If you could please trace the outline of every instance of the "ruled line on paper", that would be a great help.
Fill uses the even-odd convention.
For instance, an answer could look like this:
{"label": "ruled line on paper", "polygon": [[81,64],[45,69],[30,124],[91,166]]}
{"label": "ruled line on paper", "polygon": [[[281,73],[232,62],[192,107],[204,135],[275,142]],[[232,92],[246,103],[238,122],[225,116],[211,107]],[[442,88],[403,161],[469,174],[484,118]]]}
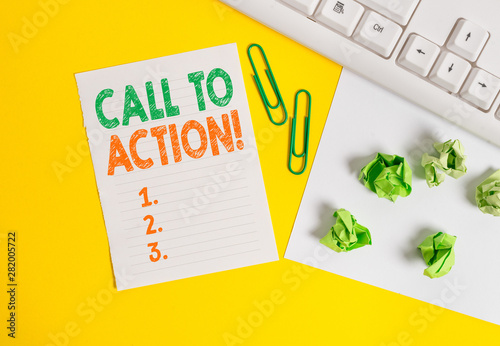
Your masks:
{"label": "ruled line on paper", "polygon": [[[167,194],[176,193],[189,190],[189,189],[200,188],[205,186],[206,185],[204,182],[204,184],[190,188],[187,189],[177,190],[169,192],[158,194],[156,195],[159,196],[165,195]],[[239,178],[235,178],[230,181],[233,182],[234,182],[246,180],[246,177],[241,177]],[[248,185],[243,185],[245,186],[241,186],[240,189],[247,188],[248,188]]]}
{"label": "ruled line on paper", "polygon": [[[165,173],[163,173],[159,175],[150,176],[146,178],[139,180],[128,181],[119,183],[116,183],[115,186],[119,186],[123,185],[130,184],[137,181],[143,181],[147,179],[153,179],[163,177],[165,177]],[[201,167],[194,167],[194,168],[183,170],[178,171],[180,172],[169,172],[168,176],[170,177],[174,175],[180,174],[184,174],[187,172],[195,171],[199,171]],[[229,163],[227,162],[222,162],[211,165],[205,166],[204,165],[202,169],[206,169],[215,167],[220,166],[226,165]],[[235,160],[230,163],[236,162],[240,162],[244,160],[242,159],[238,159],[240,160]]]}
{"label": "ruled line on paper", "polygon": [[[181,163],[184,166],[189,163],[198,162],[204,162],[204,160],[218,158],[222,159],[226,159],[228,154],[229,155],[234,154],[234,150],[233,152],[229,152],[222,151],[220,154],[215,157],[212,157],[208,156],[197,159],[188,159],[188,160],[175,163],[175,165],[179,168]],[[154,170],[164,168],[170,166],[168,165],[157,165],[159,166],[154,166],[146,170],[135,170],[131,172],[126,172],[118,174],[114,173],[116,174],[113,176],[119,177],[125,175],[131,176],[135,173],[144,172],[150,172]],[[226,165],[227,163],[231,163],[234,161],[225,161]],[[204,169],[202,165],[200,169]]]}
{"label": "ruled line on paper", "polygon": [[[186,179],[181,180],[169,181],[169,183],[153,186],[155,185],[153,185],[148,188],[155,188],[168,185],[186,182],[186,181],[190,181],[200,179],[208,180],[211,176],[204,175],[203,176]],[[145,181],[145,180],[149,180],[151,178],[145,178],[143,179],[138,179],[132,182],[129,184]],[[135,193],[137,189],[133,189],[125,191],[124,191],[119,194],[131,193],[131,192]],[[236,169],[230,172],[241,172],[245,170],[242,168],[240,169]]]}
{"label": "ruled line on paper", "polygon": [[[240,228],[254,224],[256,222],[250,222],[252,223],[247,223],[242,225],[238,225],[229,227],[221,228],[209,231],[201,232],[193,234],[186,235],[178,237],[172,238],[158,238],[159,241],[171,241],[184,238],[195,235],[198,236],[202,234],[211,233],[212,233],[215,231],[221,231],[229,229],[235,229],[240,227]],[[249,232],[251,233],[255,233],[255,231],[253,232]],[[244,234],[239,234],[242,235]]]}
{"label": "ruled line on paper", "polygon": [[[226,227],[213,229],[212,230],[195,233],[184,235],[178,237],[168,238],[157,238],[159,242],[160,241],[168,241],[175,240],[192,236],[197,236],[203,234],[210,233],[218,231],[223,231],[223,230],[235,228],[247,226],[254,224],[255,224],[255,221],[251,222],[245,223],[244,224],[234,225]],[[192,227],[190,226],[184,226],[186,227],[181,227],[174,229],[169,229],[169,231],[173,231],[181,229],[190,228]],[[137,247],[144,246],[144,242],[139,244],[131,246],[128,246],[128,248],[133,248]]]}
{"label": "ruled line on paper", "polygon": [[183,257],[188,256],[192,254],[194,254],[211,251],[235,246],[251,244],[252,243],[259,242],[259,240],[254,240],[250,241],[241,243],[232,244],[215,248],[214,248],[207,250],[202,250],[194,252],[179,255],[175,255],[175,258]]}
{"label": "ruled line on paper", "polygon": [[[253,240],[251,241],[227,245],[221,247],[213,248],[205,250],[196,251],[181,255],[175,255],[175,258],[183,257],[206,252],[223,249],[225,248],[238,246],[241,245],[246,245],[252,243],[258,242],[258,240]],[[150,262],[147,261],[145,262],[138,263],[130,265],[133,267],[133,266],[142,265],[150,263]],[[147,254],[142,256],[149,256],[150,253]]]}
{"label": "ruled line on paper", "polygon": [[[181,189],[162,193],[155,194],[155,196],[161,196],[178,193],[182,192],[186,192],[191,190],[204,187],[206,183],[201,184],[203,185],[199,185]],[[135,198],[131,200],[121,201],[119,201],[120,204],[133,202],[137,202],[139,198]],[[231,180],[231,182],[235,182],[245,180],[247,179],[244,177],[239,177],[241,178],[236,178]],[[239,188],[242,188],[240,189],[247,188],[249,187],[245,185]]]}
{"label": "ruled line on paper", "polygon": [[[191,243],[183,245],[172,247],[167,247],[164,249],[168,250],[171,250],[186,247],[193,246],[201,244],[206,244],[210,242],[216,241],[223,240],[230,238],[238,237],[250,234],[255,234],[256,230],[248,232],[239,234],[229,235],[222,237],[219,238],[206,240],[201,242]],[[133,257],[149,255],[151,252],[150,251],[131,255],[128,257]],[[212,250],[217,248],[211,248],[206,251]]]}
{"label": "ruled line on paper", "polygon": [[[192,227],[202,225],[219,221],[227,220],[235,218],[245,217],[246,216],[253,215],[253,213],[247,213],[249,214],[238,215],[232,216],[227,218],[219,219],[214,220],[192,225],[188,225],[185,227]],[[142,226],[134,226],[134,227],[126,229],[124,230],[135,229],[140,227],[144,227]],[[139,236],[134,236],[136,237],[125,238],[128,239],[137,237]]]}
{"label": "ruled line on paper", "polygon": [[[153,120],[149,120],[145,122],[130,123],[126,128],[123,128],[117,131],[108,130],[116,133],[120,132],[120,140],[124,143],[129,142],[132,135],[135,127],[142,125],[144,126],[149,123],[152,127],[156,127],[152,125],[156,125],[160,126],[165,125],[176,124],[176,119],[187,116],[192,115],[200,113],[198,112],[187,113],[170,117],[166,117],[159,119]],[[224,109],[232,110],[232,107],[224,107],[211,110],[206,110],[202,112],[217,111],[216,115],[211,116],[214,120],[218,121],[222,121],[222,114],[230,114]],[[150,136],[141,138],[141,145],[148,144],[156,144],[157,140]],[[164,135],[166,149],[172,148],[168,141],[171,137],[169,132]],[[194,140],[189,142],[192,144],[196,144],[200,142],[200,140]],[[161,120],[172,120],[172,122],[166,124]],[[180,128],[178,128],[178,132],[180,133]],[[111,116],[113,112],[109,112]]]}
{"label": "ruled line on paper", "polygon": [[[184,77],[178,77],[168,78],[165,76],[168,80],[170,89],[171,92],[186,89],[192,89],[195,94],[195,90],[192,84],[187,77],[183,76]],[[147,94],[145,83],[143,82],[144,86],[140,85],[141,86],[134,86],[134,91],[140,91],[145,97]],[[125,89],[121,90],[115,91],[114,95],[123,99],[125,95]],[[161,81],[153,82],[152,80],[153,90],[155,86],[161,90]],[[186,84],[186,86],[182,86],[172,87],[180,81],[184,81]],[[213,87],[217,91],[224,91],[227,89],[220,87]],[[163,91],[158,91],[153,94],[160,96],[163,96]],[[111,101],[107,103],[110,104],[118,102],[120,101]],[[203,72],[206,73],[211,72],[208,70]],[[165,72],[166,75],[169,72]]]}
{"label": "ruled line on paper", "polygon": [[[225,203],[223,202],[233,201],[237,200],[251,197],[251,195],[246,194],[248,195],[239,196],[231,198],[228,198],[224,200],[212,202],[210,202],[210,206],[213,206],[214,204]],[[178,210],[164,210],[163,212],[159,213],[155,213],[155,215],[162,214],[167,214]],[[159,222],[171,222],[180,219],[174,219],[170,220],[162,221],[159,220]],[[123,220],[122,221],[124,222],[137,219],[136,217],[132,217],[134,218]],[[177,203],[182,201],[173,201],[169,203]],[[194,198],[192,197],[184,200],[191,200]],[[200,215],[204,215],[205,213],[200,212],[199,216]],[[208,212],[210,213],[210,214],[214,212],[213,210]],[[144,221],[142,216],[140,220]],[[231,192],[237,191],[236,189],[232,191]],[[138,212],[142,209],[137,209]],[[227,208],[223,209],[227,211]]]}
{"label": "ruled line on paper", "polygon": [[[203,158],[195,159],[190,159],[185,161],[175,162],[171,164],[163,165],[156,165],[152,167],[147,169],[146,171],[142,170],[117,174],[115,172],[115,176],[118,177],[125,176],[129,173],[128,176],[135,173],[142,172],[150,172],[167,167],[178,167],[179,170],[181,166],[183,167],[190,163],[203,161],[202,162],[203,164],[205,159],[210,159],[210,157],[201,157]],[[220,152],[220,153],[216,158],[223,159],[227,159],[226,155],[229,155],[235,153],[233,152]],[[224,161],[225,164],[234,162],[232,161]],[[204,169],[202,165],[200,169]],[[244,162],[246,160],[244,159],[243,159]]]}
{"label": "ruled line on paper", "polygon": [[[124,189],[120,189],[120,190],[121,192],[116,193],[122,195],[126,193],[134,192],[135,191],[131,189],[126,191],[121,191]],[[137,197],[133,198],[135,199],[130,199],[118,202],[121,203],[126,203],[137,200]],[[177,172],[171,173],[172,175],[175,174],[181,174],[185,171],[180,170]],[[222,172],[220,171],[214,172],[216,171],[213,171],[204,173],[213,173],[215,174],[220,173]],[[195,168],[192,170],[196,171],[199,170],[203,170],[203,166],[202,168]],[[241,177],[234,177],[236,178],[231,180],[236,182],[236,179],[241,179]],[[165,175],[161,175],[157,177],[160,178],[165,178]],[[132,183],[136,180],[132,180],[127,183],[133,184]],[[220,165],[227,164],[228,164],[228,162],[224,162]],[[202,177],[210,178],[211,177],[206,175]],[[226,173],[230,173],[233,171],[229,171]],[[234,162],[241,162],[241,160],[237,161]],[[162,185],[158,185],[156,187],[160,186]],[[223,174],[225,172],[223,171],[222,171]],[[179,191],[183,191],[181,190],[176,190]],[[170,176],[170,174],[169,175],[166,176]]]}
{"label": "ruled line on paper", "polygon": [[[183,86],[179,86],[172,88],[173,83],[184,79],[172,80],[168,79],[171,94],[176,91],[179,95],[181,91],[188,89],[192,90],[189,95],[183,96],[176,95],[175,98],[176,101],[186,98],[193,99],[193,95],[196,95],[196,91],[191,83],[186,79],[187,85]],[[123,104],[125,97],[125,89],[119,91],[115,91],[113,95],[117,100],[113,101],[109,100],[103,104],[103,109],[106,110],[106,105],[110,105],[108,106],[111,107],[116,104]],[[163,92],[162,88],[161,83],[152,83],[153,89],[154,91],[155,101],[159,99],[160,101],[163,97]],[[135,86],[134,89],[139,98],[147,98],[147,91],[145,86]],[[214,91],[217,93],[226,91],[226,87],[214,87]],[[203,92],[204,96],[206,96],[205,90]],[[144,103],[148,104],[148,100]],[[161,104],[161,101],[156,103]],[[194,103],[195,106],[199,103]]]}
{"label": "ruled line on paper", "polygon": [[[175,77],[168,78],[169,84],[173,82],[184,81],[188,82],[188,78],[184,76],[180,77],[181,76],[173,76]],[[123,100],[125,94],[125,90],[123,89],[124,90],[115,91],[114,95],[118,96],[119,97],[121,96]],[[136,90],[142,90],[146,91],[146,87],[141,86],[137,86],[133,88]],[[157,86],[161,87],[161,83],[153,83],[153,85],[157,85]],[[107,102],[110,104],[120,101],[110,101],[112,102]],[[146,76],[150,74],[146,73]],[[167,73],[169,72],[165,72],[165,74]]]}
{"label": "ruled line on paper", "polygon": [[[156,185],[152,185],[151,188],[155,188],[168,185],[171,185],[173,183],[180,182],[182,181],[178,181],[174,182],[171,182],[163,184]],[[198,177],[195,179],[199,179],[202,177]],[[194,179],[188,179],[191,180],[196,180]],[[207,178],[206,175],[205,178]]]}
{"label": "ruled line on paper", "polygon": [[[241,208],[249,207],[251,205],[249,204],[245,204],[243,205],[239,205],[234,207],[217,210],[213,211],[213,210],[209,212],[210,214],[219,213],[223,211],[231,210]],[[158,220],[158,222],[170,222],[185,219],[182,217],[179,218],[167,220]],[[167,210],[163,212],[156,212],[155,215],[160,215],[169,214],[173,211]],[[135,220],[138,218],[136,217],[132,218],[128,219],[124,219],[120,220],[125,222],[128,221]],[[213,202],[209,204],[211,205],[216,203],[218,202]],[[201,216],[204,213],[200,213]]]}
{"label": "ruled line on paper", "polygon": [[[125,128],[118,131],[122,132],[130,132],[140,126],[143,126],[148,123],[152,124],[151,126],[152,128],[154,124],[158,124],[158,126],[165,125],[161,120],[165,121],[170,119],[173,121],[170,123],[175,123],[175,119],[183,119],[187,117],[202,114],[205,116],[209,116],[213,112],[217,112],[217,115],[211,115],[216,120],[220,120],[223,113],[224,114],[229,114],[228,110],[234,109],[235,108],[230,106],[220,107],[208,105],[206,109],[202,111],[197,110],[190,112],[186,112],[185,108],[198,106],[195,104],[191,105],[183,105],[183,111],[181,114],[171,117],[166,117],[156,120],[152,120],[148,119],[148,122],[137,121],[135,120],[128,124],[126,128]],[[128,141],[132,135],[125,134],[122,133],[120,137],[123,141]],[[101,129],[102,133],[117,133],[116,129]],[[103,109],[104,113],[111,117],[113,114],[118,112],[115,110],[111,111],[107,111]],[[121,112],[113,116],[120,116],[123,113]],[[165,138],[170,138],[170,136],[166,134]]]}
{"label": "ruled line on paper", "polygon": [[[208,234],[219,232],[223,233],[228,230],[237,229],[237,230],[242,229],[255,223],[256,222],[250,222],[242,225],[236,225],[228,227],[217,228],[206,231],[197,232],[175,237],[161,237],[164,235],[162,231],[160,234],[156,233],[154,239],[160,241],[175,241],[179,239],[186,238],[192,236],[201,236],[207,233]],[[145,244],[144,240],[140,240],[140,243],[135,243],[127,248],[135,248],[141,246]],[[166,233],[168,234],[182,234],[178,232],[182,229],[180,228],[173,231]],[[138,236],[133,238],[140,238]],[[131,237],[127,239],[132,239]],[[203,226],[205,225],[200,225]]]}
{"label": "ruled line on paper", "polygon": [[[232,210],[240,208],[245,208],[251,206],[251,204],[245,204],[247,205],[238,206],[210,212],[209,214],[212,215],[216,213],[224,212],[230,210]],[[183,220],[185,218],[183,217],[179,218],[177,218],[169,220],[158,220],[158,223],[167,223],[179,220]],[[137,237],[137,238],[140,237],[146,236],[146,234],[142,234],[144,235],[139,235],[127,238],[127,239],[131,239]],[[143,224],[129,229],[133,229],[144,228]],[[236,215],[233,217],[241,217],[237,215]]]}
{"label": "ruled line on paper", "polygon": [[[184,110],[191,107],[196,107],[196,111],[192,112],[186,112],[184,111],[180,114],[174,116],[178,119],[186,117],[187,116],[200,113],[198,108],[199,106],[196,100],[196,96],[193,92],[193,95],[181,96],[176,96],[176,101],[182,101],[175,104],[175,105]],[[123,105],[118,109],[106,109],[103,104],[103,112],[110,116],[119,116],[123,114]],[[223,107],[218,107],[209,105],[209,108],[203,111],[211,111],[218,110]],[[146,111],[149,106],[147,100],[142,100],[141,103]],[[130,122],[129,126],[133,126],[140,123],[134,120],[135,124]],[[162,106],[158,107],[158,103],[156,103],[157,108],[162,109]],[[123,104],[123,101],[116,101],[119,103]],[[182,102],[184,99],[189,100],[186,102]],[[168,118],[166,115],[163,119]],[[145,113],[149,116],[149,112]],[[141,96],[138,97],[141,99]]]}
{"label": "ruled line on paper", "polygon": [[[174,118],[179,119],[185,118],[190,116],[202,114],[206,114],[210,112],[215,112],[223,114],[227,114],[227,109],[235,108],[230,106],[218,107],[208,103],[206,105],[206,109],[202,111],[199,111],[197,103],[193,103],[189,104],[180,105],[178,106],[183,107],[182,113],[171,118],[175,120]],[[112,110],[104,108],[106,104],[103,104],[103,112],[112,116],[119,116],[123,113],[123,109]],[[134,120],[126,127],[129,129],[134,129],[144,124],[144,122],[138,122]],[[106,129],[102,129],[102,133],[106,133],[117,132],[113,129]],[[188,113],[185,109],[189,107],[196,107],[196,110]],[[131,137],[129,136],[123,136],[123,139]],[[164,121],[170,117],[163,117]],[[187,97],[193,98],[193,95]],[[127,130],[123,129],[122,132]],[[220,117],[217,119],[221,119]]]}
{"label": "ruled line on paper", "polygon": [[[208,205],[212,206],[215,204],[223,203],[228,201],[251,197],[249,196],[251,195],[245,195],[243,196],[239,196],[237,197],[224,200],[220,200],[212,202]],[[172,212],[172,210],[165,210],[161,212],[155,212],[155,215],[159,215],[168,214]],[[135,220],[138,218],[136,217],[131,217],[133,218],[125,219],[120,220],[124,222],[128,221]],[[170,222],[178,219],[173,219],[171,220],[166,220],[166,222]],[[244,207],[242,206],[236,206],[238,207],[233,207],[235,208]],[[228,208],[224,208],[223,210],[230,210]],[[142,210],[139,208],[135,210]],[[213,211],[209,212],[213,214]],[[188,198],[188,200],[193,198],[191,197],[192,198]],[[249,204],[245,205],[243,206],[249,206],[247,205]],[[172,202],[176,202],[178,201],[174,201]],[[216,210],[219,211],[221,210]]]}
{"label": "ruled line on paper", "polygon": [[[195,177],[187,179],[173,181],[169,181],[168,183],[157,185],[152,185],[148,187],[150,189],[165,186],[190,181],[202,179],[207,179],[206,175],[201,177]],[[128,190],[120,192],[117,194],[122,194],[134,192],[135,194],[136,190],[137,189],[130,189],[132,190]],[[131,183],[136,183],[136,181],[132,181]]]}
{"label": "ruled line on paper", "polygon": [[[173,181],[169,181],[169,183],[164,184],[160,185],[156,185],[156,186],[153,185],[149,188],[153,188],[167,185],[175,183],[181,183],[185,181],[189,181],[197,179],[206,179],[210,178],[210,175],[205,174],[208,173],[212,173],[216,174],[215,172],[199,172],[204,174],[198,177],[194,177],[189,179],[177,180]],[[125,183],[121,184],[123,185],[128,184],[132,184],[145,181],[148,180],[158,178],[156,177],[146,177],[148,178],[138,179]],[[120,192],[120,194],[135,192],[135,189],[130,189],[132,190],[128,190]],[[244,171],[244,168],[239,168],[241,169],[236,169],[230,172],[233,173]],[[181,174],[185,172],[177,172],[179,173],[174,173],[177,174]],[[167,176],[170,178],[170,175]],[[200,171],[200,169],[196,170]]]}
{"label": "ruled line on paper", "polygon": [[[160,203],[156,206],[160,207],[163,205],[168,204],[177,203],[189,200],[193,200],[196,196],[192,196],[185,198],[181,199],[177,199],[170,201]],[[239,190],[242,189],[248,188],[248,186],[242,186],[244,187],[240,187],[229,189],[224,189],[221,191],[217,192],[218,195]],[[129,209],[120,211],[120,213],[124,213],[134,211],[136,211],[145,210],[141,207],[134,207],[133,209]],[[250,195],[246,194],[248,195],[242,196],[237,198],[249,197]],[[155,196],[159,196],[161,194],[155,194]],[[185,192],[187,190],[181,190]]]}
{"label": "ruled line on paper", "polygon": [[[206,109],[202,111],[198,110],[189,113],[184,110],[181,114],[171,117],[166,116],[161,120],[166,120],[171,119],[173,124],[175,123],[175,119],[179,119],[194,115],[205,114],[212,112],[217,112],[217,115],[213,117],[217,120],[221,119],[222,114],[229,114],[228,110],[235,109],[231,106],[218,107],[210,104],[206,104]],[[140,126],[145,124],[147,122],[138,122],[134,121],[128,124],[126,128],[119,130],[121,132],[127,132],[132,130]],[[104,133],[114,133],[118,132],[114,129],[105,128],[100,130]],[[119,110],[106,111],[104,108],[102,112],[111,114]],[[122,133],[121,139],[125,139],[130,140],[130,135],[125,135],[124,137]],[[198,104],[193,104],[183,107],[193,107]],[[152,120],[148,120],[148,124]],[[169,136],[165,138],[171,138]],[[153,123],[158,123],[157,121]]]}
{"label": "ruled line on paper", "polygon": [[[227,220],[233,218],[237,219],[243,217],[247,216],[247,214],[238,214],[238,213],[229,218],[218,219],[205,221],[195,224],[189,223],[182,227],[175,227],[171,228],[169,226],[174,224],[180,224],[177,221],[185,219],[184,217],[177,218],[169,220],[164,220],[156,219],[155,223],[162,227],[163,234],[169,234],[173,232],[178,229],[197,226],[202,226],[206,223],[210,223],[214,222],[218,220]],[[146,232],[142,234],[137,234],[138,230],[141,232],[146,229],[147,223],[145,220],[144,224],[134,228],[134,229],[127,231],[126,239],[130,239],[141,238],[147,236]],[[196,217],[211,216],[214,214],[222,212],[225,210],[231,210],[241,208],[245,208],[250,206],[250,204],[244,204],[246,205],[236,206],[232,207],[214,211],[208,211],[205,213],[201,213]],[[165,227],[165,223],[166,224],[170,225]],[[244,198],[250,197],[249,195]],[[238,199],[244,199],[242,197]]]}
{"label": "ruled line on paper", "polygon": [[262,251],[260,250],[262,249],[259,248],[255,249],[243,252],[239,252],[232,254],[214,257],[197,261],[195,261],[168,266],[151,270],[147,271],[144,271],[136,272],[135,275],[143,273],[151,272],[161,270],[163,270],[175,267],[186,265],[208,261],[232,256],[240,255],[248,253],[258,251]]}
{"label": "ruled line on paper", "polygon": [[[168,250],[176,249],[178,248],[187,247],[200,244],[205,244],[214,241],[224,240],[230,238],[237,237],[250,234],[255,234],[257,230],[252,230],[254,231],[251,231],[239,234],[235,234],[208,240],[200,242],[192,243],[187,244],[173,247],[167,247]],[[147,253],[143,253],[131,255],[128,257],[134,257],[142,255],[147,255],[151,253],[149,252],[145,252]]]}

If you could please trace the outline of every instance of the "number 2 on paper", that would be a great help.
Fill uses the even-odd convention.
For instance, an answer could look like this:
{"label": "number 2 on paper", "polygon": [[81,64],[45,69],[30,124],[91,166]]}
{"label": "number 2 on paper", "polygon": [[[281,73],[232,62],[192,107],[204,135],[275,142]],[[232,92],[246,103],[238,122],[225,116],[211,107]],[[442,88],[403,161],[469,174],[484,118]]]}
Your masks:
{"label": "number 2 on paper", "polygon": [[[158,242],[153,242],[146,245],[151,248],[151,253],[149,256],[151,262],[156,262],[162,258],[162,254],[158,248],[157,250]],[[154,221],[154,217],[151,215],[146,215],[143,220],[149,222],[146,231],[146,235],[150,235],[155,234],[163,231],[162,226],[157,229],[153,229]],[[147,207],[153,204],[158,204],[158,200],[155,200],[152,202],[149,201],[148,196],[147,187],[143,187],[139,193],[139,196],[142,196],[144,198],[144,202],[141,207]],[[162,259],[166,259],[169,257],[165,254]]]}
{"label": "number 2 on paper", "polygon": [[149,222],[146,233],[147,235],[154,234],[156,233],[156,229],[152,229],[154,221],[154,219],[152,215],[147,215],[142,219],[145,221],[149,220]]}

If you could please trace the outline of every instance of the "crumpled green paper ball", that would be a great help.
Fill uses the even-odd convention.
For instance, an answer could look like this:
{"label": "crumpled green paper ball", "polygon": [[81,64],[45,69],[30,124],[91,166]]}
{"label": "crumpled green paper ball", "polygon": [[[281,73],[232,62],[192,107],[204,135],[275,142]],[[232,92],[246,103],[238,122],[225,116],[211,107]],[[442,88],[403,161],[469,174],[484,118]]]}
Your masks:
{"label": "crumpled green paper ball", "polygon": [[339,253],[353,250],[363,246],[372,244],[369,230],[365,227],[357,223],[357,221],[351,213],[344,209],[340,209],[332,215],[337,218],[335,225],[332,226],[328,234],[320,240],[320,243]]}
{"label": "crumpled green paper ball", "polygon": [[429,187],[439,186],[444,180],[446,176],[442,173],[438,173],[437,169],[441,170],[446,174],[456,179],[464,175],[467,171],[465,164],[466,157],[464,154],[464,148],[459,140],[449,140],[443,143],[434,143],[435,148],[439,154],[439,158],[423,153],[421,164],[423,166],[425,171],[426,181]]}
{"label": "crumpled green paper ball", "polygon": [[455,263],[454,245],[456,241],[456,237],[439,231],[438,233],[428,236],[418,247],[421,251],[424,260],[429,267],[424,272],[425,275],[431,278],[438,278],[447,275]]}
{"label": "crumpled green paper ball", "polygon": [[477,205],[482,212],[496,216],[500,216],[500,170],[498,170],[477,186],[475,196]]}
{"label": "crumpled green paper ball", "polygon": [[390,155],[379,153],[378,152],[376,158],[362,169],[358,178],[363,181],[364,185],[372,191],[376,193],[380,198],[385,198],[395,202],[398,196],[404,197],[408,196],[411,192],[412,173],[411,169],[404,158],[396,155]]}

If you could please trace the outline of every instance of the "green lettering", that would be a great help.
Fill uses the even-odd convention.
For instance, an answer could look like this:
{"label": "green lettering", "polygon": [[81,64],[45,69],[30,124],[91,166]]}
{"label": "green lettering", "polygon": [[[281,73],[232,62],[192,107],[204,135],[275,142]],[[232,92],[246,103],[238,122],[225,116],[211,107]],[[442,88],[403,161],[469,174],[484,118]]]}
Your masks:
{"label": "green lettering", "polygon": [[188,79],[190,83],[194,83],[195,88],[197,97],[199,111],[203,111],[207,108],[206,107],[204,99],[203,92],[201,84],[201,81],[204,80],[204,75],[203,71],[199,71],[192,73],[188,74]]}
{"label": "green lettering", "polygon": [[104,89],[97,95],[95,103],[95,108],[98,119],[101,125],[108,129],[111,129],[116,127],[119,125],[119,121],[116,117],[110,120],[111,119],[106,118],[103,112],[102,107],[102,106],[104,99],[108,98],[113,96],[114,92],[112,89]]}
{"label": "green lettering", "polygon": [[151,81],[149,81],[145,83],[146,89],[149,107],[152,121],[153,120],[164,118],[164,113],[163,109],[158,109],[156,106],[156,102],[154,92],[153,85]]}
{"label": "green lettering", "polygon": [[139,116],[142,122],[145,122],[149,120],[146,113],[136,92],[132,85],[127,85],[125,91],[125,98],[123,116],[123,120],[122,124],[125,126],[129,126],[129,119],[132,117]]}
{"label": "green lettering", "polygon": [[[207,90],[209,97],[214,104],[220,107],[224,107],[229,103],[232,98],[233,94],[233,88],[231,78],[227,72],[220,68],[214,68],[209,74],[207,78]],[[223,78],[226,88],[226,93],[224,97],[219,98],[216,94],[214,90],[213,81],[218,77]]]}
{"label": "green lettering", "polygon": [[170,117],[175,116],[180,114],[179,107],[177,106],[172,106],[172,102],[168,80],[165,78],[161,80],[161,83],[165,108],[167,115],[167,117]]}

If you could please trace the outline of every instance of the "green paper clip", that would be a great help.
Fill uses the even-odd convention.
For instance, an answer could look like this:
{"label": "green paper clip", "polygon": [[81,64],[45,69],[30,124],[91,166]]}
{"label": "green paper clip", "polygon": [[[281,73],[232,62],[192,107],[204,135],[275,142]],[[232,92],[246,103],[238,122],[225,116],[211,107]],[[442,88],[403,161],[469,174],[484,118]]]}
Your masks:
{"label": "green paper clip", "polygon": [[[263,49],[259,44],[253,44],[248,47],[247,53],[253,69],[254,73],[253,77],[259,91],[262,100],[266,109],[269,118],[272,123],[279,126],[285,124],[288,118],[287,110],[272,71],[266,56]],[[266,95],[261,82],[251,55],[251,49],[256,46],[260,51],[263,58],[266,64],[266,68],[265,72],[267,76],[277,99],[277,104],[273,106],[270,102]],[[276,122],[273,118],[271,114],[270,109],[274,110],[279,108],[281,106],[283,109],[284,115],[284,119],[280,122]]]}
{"label": "green paper clip", "polygon": [[[309,135],[309,129],[311,110],[311,96],[309,92],[305,89],[301,89],[296,93],[295,98],[294,114],[293,114],[291,130],[290,143],[288,163],[288,167],[290,172],[296,175],[302,174],[305,170],[307,166],[308,153]],[[296,123],[298,103],[298,98],[301,93],[307,94],[307,113],[305,118],[304,127],[304,139],[303,150],[301,154],[297,154],[295,148],[295,143]],[[293,157],[298,158],[303,158],[304,162],[301,171],[293,171],[291,164]]]}

